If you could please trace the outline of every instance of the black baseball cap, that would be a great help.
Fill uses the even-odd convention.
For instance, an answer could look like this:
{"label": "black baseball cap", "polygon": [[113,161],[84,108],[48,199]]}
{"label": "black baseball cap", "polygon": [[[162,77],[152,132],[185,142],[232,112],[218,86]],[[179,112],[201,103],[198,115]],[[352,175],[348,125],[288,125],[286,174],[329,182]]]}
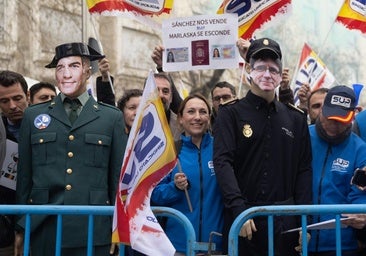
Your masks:
{"label": "black baseball cap", "polygon": [[324,103],[322,109],[322,115],[328,119],[338,121],[344,123],[350,123],[353,119],[355,111],[356,105],[356,97],[353,89],[347,86],[343,85],[339,85],[331,88],[328,92],[324,100]]}
{"label": "black baseball cap", "polygon": [[49,64],[44,67],[49,68],[54,68],[56,67],[59,60],[65,57],[74,56],[83,56],[87,57],[92,61],[104,58],[106,56],[101,54],[90,46],[83,43],[73,42],[75,43],[68,43],[60,45],[55,48],[55,55],[53,59]]}
{"label": "black baseball cap", "polygon": [[276,59],[282,59],[282,55],[281,50],[279,44],[275,41],[269,38],[262,38],[260,39],[256,39],[252,41],[248,49],[245,60],[249,63],[251,57],[252,58],[257,59],[263,57],[269,57],[275,60]]}

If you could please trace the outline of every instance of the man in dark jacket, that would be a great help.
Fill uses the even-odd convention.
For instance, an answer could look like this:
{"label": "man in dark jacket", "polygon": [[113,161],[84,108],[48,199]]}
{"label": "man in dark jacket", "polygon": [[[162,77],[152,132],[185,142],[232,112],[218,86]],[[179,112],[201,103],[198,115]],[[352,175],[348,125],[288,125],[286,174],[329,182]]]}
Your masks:
{"label": "man in dark jacket", "polygon": [[[88,93],[86,87],[86,81],[90,76],[90,62],[105,57],[83,43],[67,43],[56,47],[56,53],[51,63],[45,67],[54,68],[58,88],[61,93],[51,101],[29,107],[25,113],[21,128],[19,150],[20,161],[18,166],[17,199],[17,204],[58,205],[93,205],[106,206],[114,204],[127,137],[123,132],[124,125],[121,112],[115,107],[102,103],[97,103]],[[62,233],[62,255],[86,255],[88,224],[88,216],[63,216]],[[32,255],[54,255],[55,249],[56,216],[33,216],[31,230],[31,245]],[[111,239],[112,218],[108,216],[96,216],[94,220],[94,228],[93,255],[108,255]],[[18,223],[20,232],[25,219],[21,218]],[[22,243],[18,243],[16,248],[20,248]]]}
{"label": "man in dark jacket", "polygon": [[[231,225],[237,216],[245,210],[253,206],[272,205],[311,204],[312,181],[311,152],[309,133],[305,115],[290,105],[285,105],[276,99],[275,90],[281,82],[282,66],[281,58],[282,54],[278,43],[268,38],[263,38],[252,41],[246,55],[246,68],[249,72],[251,86],[249,91],[245,97],[235,103],[223,105],[219,111],[214,128],[214,167],[225,205],[226,222],[224,232],[226,239]],[[268,255],[268,243],[267,219],[258,217],[245,222],[240,232],[240,255]],[[296,255],[295,248],[298,243],[298,235],[293,233],[282,235],[281,232],[300,225],[294,216],[275,218],[274,233],[274,239],[275,255]],[[238,45],[239,49],[244,46]]]}
{"label": "man in dark jacket", "polygon": [[[21,74],[8,70],[0,71],[0,107],[2,114],[2,118],[1,123],[5,129],[5,135],[1,135],[2,142],[3,146],[1,148],[1,155],[5,156],[5,152],[6,140],[9,140],[15,143],[18,143],[20,126],[22,121],[24,112],[28,105],[28,98],[27,96],[28,86],[25,79]],[[14,256],[13,247],[14,237],[13,220],[13,216],[9,215],[8,216],[0,215],[0,255],[4,256]],[[15,191],[11,188],[0,185],[0,204],[15,204]],[[2,175],[4,175],[3,179],[7,178],[4,174],[0,174],[0,179]],[[1,160],[1,168],[3,164]],[[10,177],[15,178],[13,175]]]}

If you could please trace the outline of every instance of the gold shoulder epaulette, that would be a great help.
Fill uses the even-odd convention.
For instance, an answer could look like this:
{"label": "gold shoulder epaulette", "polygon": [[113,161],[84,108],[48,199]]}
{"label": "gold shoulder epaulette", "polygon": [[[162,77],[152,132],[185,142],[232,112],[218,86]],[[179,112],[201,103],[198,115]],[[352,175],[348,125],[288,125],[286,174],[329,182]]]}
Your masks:
{"label": "gold shoulder epaulette", "polygon": [[230,105],[235,103],[238,102],[239,99],[237,98],[233,98],[235,99],[229,100],[221,104],[222,105]]}
{"label": "gold shoulder epaulette", "polygon": [[287,107],[288,106],[292,109],[297,111],[303,114],[305,114],[305,112],[301,109],[297,107],[291,103],[287,103]]}

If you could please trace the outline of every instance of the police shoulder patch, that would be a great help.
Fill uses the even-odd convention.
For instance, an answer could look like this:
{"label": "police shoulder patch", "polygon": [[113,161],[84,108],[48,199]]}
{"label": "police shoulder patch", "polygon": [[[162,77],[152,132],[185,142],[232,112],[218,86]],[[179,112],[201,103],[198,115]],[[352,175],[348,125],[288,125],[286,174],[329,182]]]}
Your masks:
{"label": "police shoulder patch", "polygon": [[295,110],[303,114],[305,114],[305,112],[301,109],[297,107],[291,103],[287,103],[286,105],[291,109]]}

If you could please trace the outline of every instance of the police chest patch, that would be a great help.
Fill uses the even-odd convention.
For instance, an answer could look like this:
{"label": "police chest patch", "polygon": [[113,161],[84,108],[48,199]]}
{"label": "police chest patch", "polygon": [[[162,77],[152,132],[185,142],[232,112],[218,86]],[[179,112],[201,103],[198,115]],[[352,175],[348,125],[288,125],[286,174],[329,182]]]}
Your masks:
{"label": "police chest patch", "polygon": [[47,114],[41,114],[37,116],[34,120],[34,126],[38,129],[43,129],[47,128],[51,121],[51,117]]}
{"label": "police chest patch", "polygon": [[243,130],[242,131],[244,136],[248,138],[252,136],[253,132],[251,126],[249,124],[245,124],[243,127]]}

